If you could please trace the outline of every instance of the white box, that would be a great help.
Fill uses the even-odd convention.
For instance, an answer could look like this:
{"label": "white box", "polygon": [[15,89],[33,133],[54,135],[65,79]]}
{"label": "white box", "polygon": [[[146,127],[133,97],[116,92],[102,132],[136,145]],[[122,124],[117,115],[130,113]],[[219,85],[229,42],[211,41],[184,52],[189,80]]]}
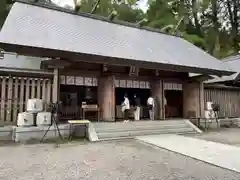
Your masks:
{"label": "white box", "polygon": [[39,112],[37,115],[37,124],[38,126],[49,125],[51,124],[51,113],[49,112]]}
{"label": "white box", "polygon": [[19,113],[18,116],[17,125],[21,127],[29,126],[33,126],[34,123],[33,122],[34,117],[33,113],[29,112],[21,112],[23,113]]}
{"label": "white box", "polygon": [[30,112],[39,112],[43,111],[43,101],[40,99],[28,99],[27,104],[27,111]]}

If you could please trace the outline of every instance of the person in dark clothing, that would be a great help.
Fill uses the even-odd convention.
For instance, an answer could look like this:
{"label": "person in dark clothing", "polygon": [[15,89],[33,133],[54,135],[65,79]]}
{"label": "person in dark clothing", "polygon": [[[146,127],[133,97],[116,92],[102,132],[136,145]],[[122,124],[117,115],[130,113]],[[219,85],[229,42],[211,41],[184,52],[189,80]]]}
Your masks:
{"label": "person in dark clothing", "polygon": [[140,100],[135,94],[134,96],[134,108],[135,106],[134,115],[134,120],[140,120],[140,107],[141,105]]}

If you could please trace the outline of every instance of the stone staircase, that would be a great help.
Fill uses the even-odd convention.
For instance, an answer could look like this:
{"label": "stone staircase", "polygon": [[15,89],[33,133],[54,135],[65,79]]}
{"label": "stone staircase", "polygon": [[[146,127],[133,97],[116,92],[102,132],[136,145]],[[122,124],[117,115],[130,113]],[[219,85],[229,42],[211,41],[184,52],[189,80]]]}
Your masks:
{"label": "stone staircase", "polygon": [[92,129],[94,130],[97,137],[94,139],[101,140],[119,139],[128,138],[132,138],[136,136],[148,135],[165,134],[169,133],[176,134],[202,133],[201,132],[201,131],[188,120],[167,120],[163,121],[138,121],[123,123],[124,122],[98,123],[94,123],[92,124],[93,128]]}

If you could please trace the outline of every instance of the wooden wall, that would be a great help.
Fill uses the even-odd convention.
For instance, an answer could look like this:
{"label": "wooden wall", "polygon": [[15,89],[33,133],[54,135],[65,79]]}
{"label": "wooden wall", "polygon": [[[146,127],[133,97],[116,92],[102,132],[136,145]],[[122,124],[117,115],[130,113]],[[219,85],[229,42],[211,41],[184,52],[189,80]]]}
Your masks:
{"label": "wooden wall", "polygon": [[38,98],[43,99],[46,104],[50,102],[52,97],[52,80],[48,78],[36,78],[18,77],[0,76],[0,125],[16,124],[17,118],[18,113],[26,111],[26,103],[29,98]]}
{"label": "wooden wall", "polygon": [[209,101],[220,105],[220,109],[219,116],[222,117],[240,117],[240,89],[218,88],[205,87],[204,90],[204,99],[205,103]]}
{"label": "wooden wall", "polygon": [[[203,91],[204,91],[202,82],[190,82],[188,83],[184,83],[183,86],[183,115],[186,119],[187,118],[190,116],[194,116],[199,117],[203,116],[204,108],[204,98]],[[194,115],[191,114],[193,113]]]}

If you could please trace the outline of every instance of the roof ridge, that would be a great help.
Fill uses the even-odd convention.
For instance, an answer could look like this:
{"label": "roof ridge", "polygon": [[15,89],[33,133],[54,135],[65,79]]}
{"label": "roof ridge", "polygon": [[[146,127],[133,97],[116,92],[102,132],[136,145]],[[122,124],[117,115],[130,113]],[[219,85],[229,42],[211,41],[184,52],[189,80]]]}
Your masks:
{"label": "roof ridge", "polygon": [[240,60],[240,54],[238,54],[236,55],[229,56],[227,57],[222,59],[222,61],[227,62],[238,60]]}
{"label": "roof ridge", "polygon": [[50,4],[39,2],[34,2],[26,0],[15,0],[13,1],[27,4],[44,8],[53,10],[58,11],[65,13],[81,16],[87,18],[89,18],[106,22],[118,25],[125,26],[138,29],[141,30],[145,30],[151,32],[160,33],[158,34],[163,34],[174,37],[181,38],[181,37],[176,35],[165,33],[158,29],[149,27],[147,26],[142,26],[136,25],[136,24],[121,20],[110,20],[106,17],[93,14],[81,12],[75,12],[75,11],[64,8],[65,7],[55,6],[54,4]]}

